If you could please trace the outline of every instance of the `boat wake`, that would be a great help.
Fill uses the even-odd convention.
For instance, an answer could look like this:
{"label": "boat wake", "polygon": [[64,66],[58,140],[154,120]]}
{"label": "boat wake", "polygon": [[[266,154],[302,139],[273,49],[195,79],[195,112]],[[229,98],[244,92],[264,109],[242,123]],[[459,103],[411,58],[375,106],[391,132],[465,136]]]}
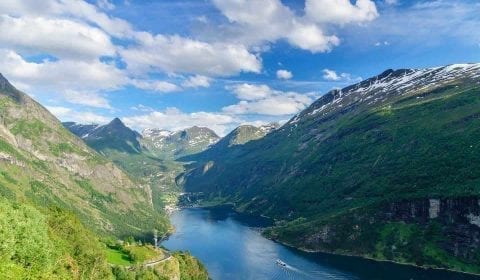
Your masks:
{"label": "boat wake", "polygon": [[336,280],[349,279],[342,275],[334,274],[330,273],[326,271],[315,271],[307,272],[285,263],[281,261],[277,260],[276,263],[279,268],[278,272],[273,275],[272,279],[306,279],[304,280],[313,279],[331,279]]}

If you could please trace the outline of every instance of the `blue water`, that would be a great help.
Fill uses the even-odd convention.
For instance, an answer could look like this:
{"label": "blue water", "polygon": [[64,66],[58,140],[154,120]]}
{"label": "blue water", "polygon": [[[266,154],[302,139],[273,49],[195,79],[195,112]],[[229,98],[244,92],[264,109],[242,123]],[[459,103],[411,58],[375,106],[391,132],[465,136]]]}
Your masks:
{"label": "blue water", "polygon": [[[202,209],[196,208],[184,209],[173,214],[171,219],[177,231],[167,240],[161,244],[171,250],[178,250],[189,251],[203,262],[207,268],[212,279],[253,279],[257,280],[264,279],[363,279],[373,280],[378,279],[405,280],[430,279],[441,280],[480,279],[475,277],[462,274],[433,270],[426,270],[412,267],[366,260],[360,258],[339,256],[315,253],[307,253],[287,247],[264,238],[257,227],[268,225],[268,220],[238,214],[228,208],[224,208]],[[279,266],[275,262],[278,258],[287,263],[286,267]]]}

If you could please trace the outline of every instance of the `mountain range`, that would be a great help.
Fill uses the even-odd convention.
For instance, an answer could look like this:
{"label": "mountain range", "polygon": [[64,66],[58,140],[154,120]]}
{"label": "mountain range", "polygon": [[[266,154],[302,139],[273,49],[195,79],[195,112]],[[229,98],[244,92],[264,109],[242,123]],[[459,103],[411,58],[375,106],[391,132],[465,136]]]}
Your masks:
{"label": "mountain range", "polygon": [[50,113],[26,95],[18,91],[1,76],[0,83],[0,162],[2,169],[0,180],[0,194],[15,200],[28,200],[40,206],[58,205],[71,210],[85,222],[94,217],[93,230],[117,235],[140,234],[149,228],[156,228],[166,233],[170,228],[163,211],[177,202],[178,192],[201,193],[200,205],[232,204],[237,211],[274,218],[276,224],[263,232],[267,237],[300,249],[358,256],[438,268],[447,268],[465,272],[480,273],[480,187],[480,108],[480,64],[456,64],[437,68],[388,70],[376,76],[350,86],[328,92],[282,126],[274,124],[259,127],[243,125],[221,138],[208,128],[194,127],[172,132],[156,128],[145,129],[141,134],[129,128],[118,117],[105,125],[60,124]]}
{"label": "mountain range", "polygon": [[[153,210],[151,190],[133,181],[110,161],[102,157],[63,127],[61,123],[43,107],[23,93],[15,89],[2,75],[0,81],[0,162],[3,174],[0,178],[0,187],[3,193],[18,200],[28,199],[45,206],[60,205],[77,213],[82,220],[87,221],[96,231],[121,235],[141,234],[156,227],[164,232],[168,231],[168,221]],[[141,211],[134,211],[141,208]]]}
{"label": "mountain range", "polygon": [[186,157],[185,160],[195,162],[178,180],[188,192],[204,192],[207,201],[233,204],[238,211],[273,217],[277,224],[264,233],[271,238],[305,250],[339,253],[479,273],[480,223],[480,172],[478,168],[480,155],[480,64],[458,64],[438,68],[387,70],[379,75],[345,88],[330,91],[278,129],[258,140],[239,145],[227,145],[221,141],[204,152]]}

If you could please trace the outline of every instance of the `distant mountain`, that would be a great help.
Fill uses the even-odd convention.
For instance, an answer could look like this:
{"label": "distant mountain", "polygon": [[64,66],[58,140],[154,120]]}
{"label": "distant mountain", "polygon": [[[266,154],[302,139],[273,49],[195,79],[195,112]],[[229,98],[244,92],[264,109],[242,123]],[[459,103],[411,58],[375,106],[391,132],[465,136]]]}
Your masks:
{"label": "distant mountain", "polygon": [[340,253],[479,273],[480,227],[478,221],[480,211],[480,64],[458,64],[438,68],[418,69],[388,70],[379,75],[340,90],[331,90],[280,128],[258,140],[239,145],[233,145],[219,153],[212,153],[208,150],[193,157],[199,161],[178,180],[189,192],[202,192],[212,200],[233,203],[238,210],[275,217],[279,222],[265,233],[272,238],[303,249]]}
{"label": "distant mountain", "polygon": [[263,137],[272,131],[278,128],[279,124],[273,123],[271,124],[265,125],[257,127],[252,125],[242,125],[233,130],[233,131],[219,141],[218,145],[224,145],[230,147],[236,145],[242,145],[250,141],[259,139]]}
{"label": "distant mountain", "polygon": [[201,159],[207,159],[211,157],[215,157],[215,154],[221,154],[229,151],[231,147],[238,145],[243,145],[251,141],[260,139],[264,137],[281,126],[277,123],[273,123],[265,125],[260,126],[246,125],[242,125],[238,127],[222,138],[217,142],[211,145],[202,153],[196,153],[180,158],[184,161],[189,161],[193,160],[196,161]]}
{"label": "distant mountain", "polygon": [[182,130],[173,132],[159,129],[145,129],[142,133],[143,139],[143,143],[151,152],[160,157],[164,158],[166,157],[175,158],[200,152],[206,149],[211,145],[217,142],[220,138],[214,131],[208,128],[195,126]]}
{"label": "distant mountain", "polygon": [[139,139],[142,138],[140,134],[124,125],[124,124],[119,118],[115,118],[109,123],[103,126],[95,125],[84,125],[71,122],[62,123],[63,125],[73,133],[82,138],[89,146],[102,153],[107,153],[111,150],[129,153],[140,153],[142,149]]}
{"label": "distant mountain", "polygon": [[43,107],[28,96],[14,88],[4,77],[0,76],[0,194],[14,201],[26,201],[41,206],[56,206],[73,211],[88,226],[96,231],[118,236],[129,235],[140,235],[151,232],[152,228],[156,228],[165,233],[169,228],[168,220],[153,209],[151,190],[134,182],[110,161],[97,153],[63,127],[61,123]]}
{"label": "distant mountain", "polygon": [[84,138],[88,137],[91,132],[100,126],[101,125],[95,124],[78,124],[74,122],[63,122],[62,124],[69,130],[74,134],[78,136],[83,139]]}

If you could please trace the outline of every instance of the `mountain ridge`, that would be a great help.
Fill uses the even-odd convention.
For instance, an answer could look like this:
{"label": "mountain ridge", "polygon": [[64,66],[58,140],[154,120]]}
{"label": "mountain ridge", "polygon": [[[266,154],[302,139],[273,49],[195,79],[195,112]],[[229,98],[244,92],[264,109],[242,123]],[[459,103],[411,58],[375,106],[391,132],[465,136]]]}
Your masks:
{"label": "mountain ridge", "polygon": [[[333,90],[323,96],[280,128],[258,140],[231,147],[222,153],[208,154],[208,150],[196,156],[197,161],[178,180],[189,192],[202,192],[207,201],[234,204],[237,210],[276,218],[278,224],[265,232],[269,237],[303,249],[357,255],[377,259],[398,261],[479,273],[478,260],[474,253],[480,246],[474,237],[480,234],[480,227],[464,217],[480,216],[480,210],[472,205],[478,203],[480,174],[475,168],[479,154],[480,120],[480,64],[457,64],[442,67],[417,70],[387,70],[376,76],[340,90]],[[429,210],[438,214],[429,216]],[[461,234],[458,228],[466,229]]]}
{"label": "mountain ridge", "polygon": [[[10,197],[30,200],[41,205],[58,205],[74,211],[84,221],[89,220],[88,224],[94,231],[122,236],[124,234],[142,235],[156,227],[163,232],[167,231],[161,217],[154,213],[151,203],[150,190],[131,181],[129,177],[108,160],[102,157],[63,127],[59,121],[46,109],[27,95],[18,90],[3,77],[1,82],[0,97],[0,163],[4,175],[0,180],[0,189]],[[142,207],[141,211],[136,212],[137,207]]]}

